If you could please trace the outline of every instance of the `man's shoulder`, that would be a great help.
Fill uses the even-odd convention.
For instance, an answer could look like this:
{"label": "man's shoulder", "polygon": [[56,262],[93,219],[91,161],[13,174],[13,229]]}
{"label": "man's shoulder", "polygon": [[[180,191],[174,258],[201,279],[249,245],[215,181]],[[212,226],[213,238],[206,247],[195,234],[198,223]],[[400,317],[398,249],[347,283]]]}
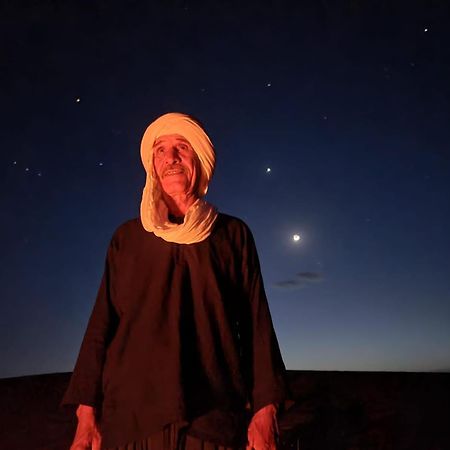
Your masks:
{"label": "man's shoulder", "polygon": [[216,229],[217,232],[224,231],[229,235],[231,235],[245,239],[252,235],[251,231],[249,227],[243,219],[230,215],[223,213],[218,214]]}
{"label": "man's shoulder", "polygon": [[145,231],[142,225],[140,217],[134,217],[136,218],[129,219],[125,221],[118,226],[116,228],[112,236],[112,240],[118,242],[123,242],[124,240],[129,241],[134,239],[132,238],[139,237]]}
{"label": "man's shoulder", "polygon": [[142,230],[143,229],[140,217],[136,217],[127,220],[122,223],[118,226],[114,232],[114,234],[121,234],[125,233],[138,232]]}
{"label": "man's shoulder", "polygon": [[225,213],[220,212],[218,213],[217,222],[219,223],[223,226],[230,227],[243,227],[248,228],[247,224],[241,219],[235,216],[230,215]]}
{"label": "man's shoulder", "polygon": [[[220,212],[217,218],[213,233],[217,235],[224,233],[227,238],[232,238],[246,241],[250,237],[252,236],[251,230],[244,220],[235,216]],[[121,242],[125,241],[132,242],[139,242],[144,238],[148,239],[149,235],[153,236],[153,233],[148,233],[143,227],[140,216],[135,218],[129,219],[120,224],[115,230],[112,237],[113,241]]]}

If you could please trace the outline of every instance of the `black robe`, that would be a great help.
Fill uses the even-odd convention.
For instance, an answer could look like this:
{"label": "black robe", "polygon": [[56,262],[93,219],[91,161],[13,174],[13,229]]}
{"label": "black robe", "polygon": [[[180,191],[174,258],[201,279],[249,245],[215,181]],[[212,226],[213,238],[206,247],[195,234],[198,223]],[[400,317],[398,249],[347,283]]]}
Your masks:
{"label": "black robe", "polygon": [[247,423],[254,412],[271,403],[284,402],[286,395],[285,369],[272,323],[253,237],[248,227],[241,220],[220,213],[207,240],[193,244],[179,244],[167,242],[144,229],[139,218],[124,223],[115,231],[108,249],[104,274],[71,380],[61,404],[85,404],[101,409],[101,427],[104,447],[112,447],[142,439],[161,429],[168,423],[189,422],[191,435],[223,445],[245,445]]}

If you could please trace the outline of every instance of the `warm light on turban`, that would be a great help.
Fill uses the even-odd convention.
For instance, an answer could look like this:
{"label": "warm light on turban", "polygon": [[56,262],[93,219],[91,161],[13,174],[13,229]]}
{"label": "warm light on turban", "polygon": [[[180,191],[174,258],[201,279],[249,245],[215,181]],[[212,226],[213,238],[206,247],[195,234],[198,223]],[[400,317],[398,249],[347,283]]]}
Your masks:
{"label": "warm light on turban", "polygon": [[200,197],[206,194],[208,188],[208,184],[213,174],[215,165],[215,152],[212,144],[207,134],[195,119],[185,114],[179,113],[168,113],[161,116],[152,123],[146,130],[142,139],[141,146],[141,156],[142,162],[147,173],[153,171],[153,145],[158,138],[165,135],[176,134],[182,135],[191,145],[199,158],[201,165],[201,171],[198,196]]}
{"label": "warm light on turban", "polygon": [[[194,118],[182,113],[167,113],[156,119],[145,131],[141,144],[141,159],[147,174],[141,205],[141,220],[144,228],[167,241],[187,244],[199,242],[207,238],[217,217],[217,213],[214,207],[201,198],[206,194],[209,182],[213,174],[215,166],[215,152],[210,139],[202,127]],[[175,224],[168,221],[168,210],[163,198],[160,185],[153,164],[153,147],[156,140],[163,135],[179,134],[188,140],[198,157],[201,169],[197,195],[199,199],[190,207],[185,216],[183,224]]]}

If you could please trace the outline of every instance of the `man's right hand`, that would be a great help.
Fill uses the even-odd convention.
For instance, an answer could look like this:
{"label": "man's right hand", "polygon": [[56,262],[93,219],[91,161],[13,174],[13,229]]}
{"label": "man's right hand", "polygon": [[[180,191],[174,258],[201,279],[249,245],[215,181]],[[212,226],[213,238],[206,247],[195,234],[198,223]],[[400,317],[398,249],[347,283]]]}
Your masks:
{"label": "man's right hand", "polygon": [[86,405],[79,405],[77,412],[78,423],[74,439],[69,450],[101,450],[101,433],[98,425],[94,408]]}

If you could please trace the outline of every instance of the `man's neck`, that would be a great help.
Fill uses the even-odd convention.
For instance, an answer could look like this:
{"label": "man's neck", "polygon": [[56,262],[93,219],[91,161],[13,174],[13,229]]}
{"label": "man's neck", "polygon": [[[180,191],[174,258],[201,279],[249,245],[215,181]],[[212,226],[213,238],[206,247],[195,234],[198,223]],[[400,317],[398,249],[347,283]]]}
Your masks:
{"label": "man's neck", "polygon": [[183,194],[171,196],[163,192],[163,197],[169,211],[169,216],[177,220],[174,222],[178,224],[178,220],[183,219],[186,213],[192,204],[197,200],[197,196]]}
{"label": "man's neck", "polygon": [[182,224],[184,221],[184,216],[179,217],[175,216],[174,215],[169,213],[168,216],[169,222],[177,224]]}

